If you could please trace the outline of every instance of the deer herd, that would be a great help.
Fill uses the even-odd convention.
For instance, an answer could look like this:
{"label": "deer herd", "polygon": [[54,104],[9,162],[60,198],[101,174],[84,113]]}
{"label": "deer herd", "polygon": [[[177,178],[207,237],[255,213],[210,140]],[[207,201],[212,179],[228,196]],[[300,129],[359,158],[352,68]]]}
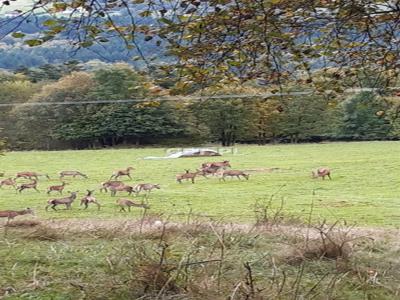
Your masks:
{"label": "deer herd", "polygon": [[[225,160],[221,162],[211,162],[203,163],[196,171],[192,172],[187,169],[184,173],[176,174],[176,179],[177,183],[181,184],[185,181],[190,181],[193,185],[196,179],[199,175],[207,179],[211,176],[220,180],[225,181],[227,177],[249,180],[249,174],[240,170],[233,170],[229,161]],[[113,171],[111,176],[107,181],[100,183],[99,190],[102,194],[110,192],[111,196],[115,196],[119,193],[127,193],[130,197],[133,193],[136,197],[143,191],[146,202],[152,190],[161,188],[159,184],[145,183],[139,183],[135,185],[129,185],[117,179],[124,176],[132,180],[131,174],[134,169],[132,166],[125,169]],[[45,177],[50,180],[50,175],[34,172],[18,172],[15,176],[0,180],[0,188],[5,187],[13,187],[17,193],[31,189],[39,193],[38,184],[40,177]],[[87,175],[78,171],[60,171],[59,176],[60,184],[47,186],[47,196],[54,192],[62,196],[65,187],[71,183],[65,182],[65,177],[81,177],[85,179],[89,178]],[[74,201],[78,196],[78,190],[72,192],[68,192],[69,196],[53,198],[49,199],[45,208],[46,212],[50,208],[56,212],[58,206],[65,206],[65,210],[70,210]],[[150,208],[148,204],[143,201],[137,203],[129,199],[123,198],[119,198],[116,203],[122,213],[126,207],[130,213],[130,207],[138,207],[146,209]],[[7,218],[8,222],[12,219],[19,215],[34,214],[32,208],[27,208],[23,210],[8,210],[0,211],[0,218]],[[81,199],[80,204],[86,210],[90,204],[95,204],[100,211],[101,205],[93,195],[95,191],[88,189],[86,195]],[[331,169],[324,167],[312,171],[312,178],[317,178],[321,177],[324,180],[326,176],[331,180]],[[31,182],[17,182],[21,179],[26,179]],[[1,177],[6,173],[0,172]]]}

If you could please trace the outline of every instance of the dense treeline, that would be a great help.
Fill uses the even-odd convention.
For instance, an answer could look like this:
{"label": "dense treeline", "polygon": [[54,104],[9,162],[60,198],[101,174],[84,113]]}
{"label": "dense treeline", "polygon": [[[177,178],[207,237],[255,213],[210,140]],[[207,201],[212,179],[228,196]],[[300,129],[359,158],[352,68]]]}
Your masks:
{"label": "dense treeline", "polygon": [[[213,99],[198,101],[150,101],[156,89],[158,94],[169,92],[154,85],[161,79],[146,77],[126,64],[100,65],[90,68],[77,62],[71,62],[61,65],[48,65],[34,69],[20,69],[14,73],[0,72],[0,103],[22,103],[35,104],[40,103],[44,105],[21,105],[0,107],[0,127],[10,149],[51,149],[103,147],[121,145],[136,145],[162,143],[187,143],[220,142],[227,147],[237,142],[247,142],[263,144],[273,142],[300,142],[343,139],[347,140],[396,139],[400,136],[400,105],[397,97],[379,96],[372,92],[353,93],[341,100],[310,95],[306,96],[239,99]],[[262,92],[262,88],[249,85],[242,87],[229,86],[215,90],[206,90],[202,93],[224,94],[241,93],[248,94]],[[134,98],[150,99],[144,102],[124,103],[102,103],[78,104],[83,101],[94,101],[128,99]],[[169,86],[164,80],[163,86]]]}

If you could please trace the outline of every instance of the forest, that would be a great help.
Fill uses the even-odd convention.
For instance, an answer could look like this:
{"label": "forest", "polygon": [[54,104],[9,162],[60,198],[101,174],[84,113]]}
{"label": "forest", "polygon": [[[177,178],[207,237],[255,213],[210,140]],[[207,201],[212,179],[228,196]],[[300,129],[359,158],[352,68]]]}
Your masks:
{"label": "forest", "polygon": [[[47,64],[37,68],[21,68],[12,72],[0,72],[0,127],[9,149],[20,150],[43,149],[77,149],[135,145],[174,144],[198,144],[214,142],[229,146],[239,143],[289,143],[343,140],[379,140],[398,139],[400,135],[400,100],[394,93],[380,94],[375,91],[366,91],[347,93],[334,99],[315,94],[308,95],[259,97],[270,90],[252,81],[242,85],[230,85],[192,90],[188,97],[181,101],[162,100],[163,95],[173,94],[173,76],[165,78],[154,73],[151,77],[125,63],[108,64],[94,61],[87,63],[71,61],[63,64],[53,65]],[[225,95],[246,94],[251,97],[240,99],[217,96]],[[111,102],[123,99],[138,99],[138,101],[127,103]],[[294,85],[286,89],[296,91],[301,90],[302,86]],[[190,96],[201,95],[206,97],[201,100],[191,100]]]}

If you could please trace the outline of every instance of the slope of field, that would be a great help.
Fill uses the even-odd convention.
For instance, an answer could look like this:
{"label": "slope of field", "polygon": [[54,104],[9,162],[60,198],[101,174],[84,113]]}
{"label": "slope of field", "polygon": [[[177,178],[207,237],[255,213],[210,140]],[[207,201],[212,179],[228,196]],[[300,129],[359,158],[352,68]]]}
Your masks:
{"label": "slope of field", "polygon": [[[95,195],[103,206],[99,212],[94,206],[85,211],[79,207],[80,199],[87,189],[99,189],[99,183],[108,179],[113,170],[134,166],[133,181],[124,179],[131,184],[143,182],[160,183],[162,189],[153,191],[148,200],[151,207],[149,212],[179,219],[190,211],[194,214],[219,220],[241,222],[253,221],[255,203],[270,204],[277,209],[283,200],[284,212],[306,219],[313,207],[313,218],[333,220],[342,219],[362,225],[398,227],[400,223],[400,155],[400,142],[363,142],[361,143],[340,143],[266,146],[238,146],[236,154],[226,154],[220,158],[191,158],[167,160],[142,160],[147,156],[165,156],[165,149],[155,148],[112,150],[44,152],[14,152],[0,158],[0,171],[6,171],[6,177],[12,176],[18,171],[34,171],[48,173],[52,179],[41,178],[39,185],[40,193],[30,190],[17,194],[10,188],[0,189],[0,209],[18,209],[26,207],[33,207],[40,218],[138,218],[142,212],[136,208],[130,213],[120,213],[114,202],[117,198],[97,191]],[[230,161],[233,169],[247,170],[251,174],[249,181],[233,179],[222,183],[216,178],[207,179],[200,177],[194,185],[188,182],[179,185],[175,180],[175,175],[187,169],[195,170],[203,162],[226,159]],[[79,190],[79,196],[71,211],[61,210],[56,212],[43,210],[49,198],[45,192],[47,186],[60,183],[57,173],[62,170],[79,170],[88,175],[90,179],[66,179],[70,184],[65,191]],[[332,180],[311,179],[311,169],[325,165],[332,169]],[[143,200],[141,195],[136,201]]]}

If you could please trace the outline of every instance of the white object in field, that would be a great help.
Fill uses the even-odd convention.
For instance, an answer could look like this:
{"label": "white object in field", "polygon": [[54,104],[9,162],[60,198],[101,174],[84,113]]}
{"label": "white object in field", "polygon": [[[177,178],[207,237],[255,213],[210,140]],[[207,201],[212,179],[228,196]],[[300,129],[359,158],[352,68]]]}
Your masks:
{"label": "white object in field", "polygon": [[221,154],[216,151],[216,150],[204,148],[193,148],[189,149],[184,149],[181,151],[174,152],[164,157],[157,157],[151,156],[143,158],[145,159],[171,159],[185,157],[189,157],[210,156],[221,156]]}

